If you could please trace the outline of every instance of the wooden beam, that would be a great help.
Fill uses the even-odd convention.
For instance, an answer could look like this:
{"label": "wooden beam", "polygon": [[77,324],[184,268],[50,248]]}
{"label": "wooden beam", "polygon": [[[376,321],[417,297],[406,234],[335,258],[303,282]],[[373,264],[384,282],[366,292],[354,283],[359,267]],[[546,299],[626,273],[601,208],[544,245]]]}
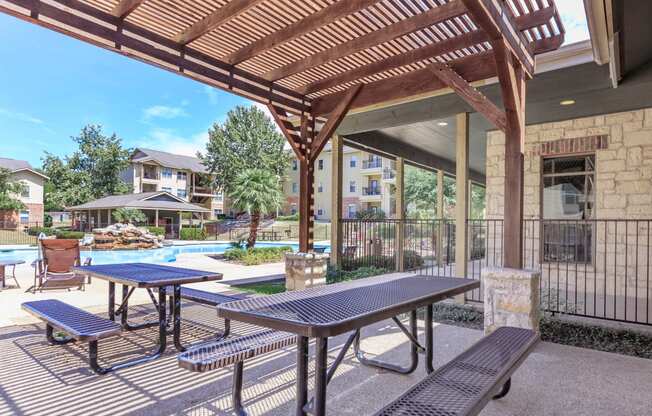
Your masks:
{"label": "wooden beam", "polygon": [[464,79],[447,65],[442,63],[436,63],[428,67],[434,75],[434,76],[445,85],[457,93],[458,96],[464,100],[479,113],[486,117],[497,128],[504,132],[506,127],[505,113],[502,111],[483,94],[473,87]]}
{"label": "wooden beam", "polygon": [[287,113],[283,109],[268,103],[268,108],[273,118],[293,150],[298,160],[301,161],[305,159],[305,155],[301,148],[300,143],[301,138],[300,135],[287,119]]}
{"label": "wooden beam", "polygon": [[232,20],[262,2],[264,0],[231,0],[225,5],[189,27],[182,32],[175,36],[174,41],[182,45],[185,45],[195,40],[222,25]]}
{"label": "wooden beam", "polygon": [[[459,50],[488,41],[490,37],[483,31],[478,29],[473,31],[438,42],[378,61],[305,85],[298,90],[302,94],[308,95],[322,90],[354,81],[358,79],[407,65],[412,64],[453,51]],[[548,7],[536,11],[530,14],[523,15],[516,18],[516,23],[520,31],[533,28],[550,21],[555,11],[554,7]],[[537,54],[556,49],[563,43],[563,37],[557,36],[543,39],[547,44],[537,50]]]}
{"label": "wooden beam", "polygon": [[291,24],[280,30],[274,32],[237,50],[229,55],[224,60],[228,63],[233,64],[237,64],[247,60],[279,45],[293,40],[320,27],[322,27],[341,18],[359,11],[368,7],[380,0],[362,0],[352,1],[343,0],[335,3]]}
{"label": "wooden beam", "polygon": [[[17,9],[0,5],[0,11],[19,18],[114,52],[131,57],[166,70],[212,85],[264,104],[271,102],[284,107],[298,114],[310,110],[310,105],[301,101],[309,102],[304,96],[284,87],[273,84],[244,70],[230,66],[225,63],[193,49],[179,45],[164,37],[88,5],[77,0],[56,0],[58,6],[38,0],[3,0],[8,4],[27,10],[27,15]],[[184,54],[172,52],[184,49]],[[234,76],[229,76],[228,71],[232,72]],[[122,26],[122,31],[115,28]],[[121,49],[114,46],[120,45]]]}
{"label": "wooden beam", "polygon": [[[433,76],[431,70],[427,67],[420,70],[410,72],[406,74],[365,84],[365,88],[357,96],[351,105],[350,110],[385,102],[397,100],[442,89],[446,86]],[[474,55],[451,62],[452,69],[469,82],[475,81],[492,77],[496,75],[495,64],[491,51],[480,54]],[[346,92],[338,92],[314,99],[312,103],[312,113],[315,117],[331,113],[342,100]]]}
{"label": "wooden beam", "polygon": [[341,101],[330,115],[327,121],[321,129],[313,144],[311,155],[313,161],[317,158],[321,151],[332,135],[333,135],[348,111],[352,102],[358,94],[362,88],[362,84],[358,84],[351,87],[346,93]]}
{"label": "wooden beam", "polygon": [[112,9],[111,13],[112,15],[121,19],[124,19],[130,14],[146,0],[120,0],[118,4]]}
{"label": "wooden beam", "polygon": [[518,29],[514,19],[507,5],[498,0],[461,0],[466,6],[474,22],[484,30],[489,36],[494,41],[504,40],[513,54],[517,57],[527,76],[531,78],[534,74],[535,61],[530,44],[522,33]]}
{"label": "wooden beam", "polygon": [[372,47],[441,22],[464,14],[466,10],[459,0],[453,0],[448,3],[431,9],[427,11],[356,38],[300,60],[295,61],[282,67],[271,70],[264,74],[263,78],[271,81],[275,81],[310,69]]}

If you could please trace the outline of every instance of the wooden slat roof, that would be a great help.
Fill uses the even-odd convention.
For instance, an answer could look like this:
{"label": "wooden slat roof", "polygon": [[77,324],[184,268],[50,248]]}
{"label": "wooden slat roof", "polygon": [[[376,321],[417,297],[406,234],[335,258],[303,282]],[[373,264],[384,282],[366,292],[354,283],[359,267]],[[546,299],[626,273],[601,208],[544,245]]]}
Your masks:
{"label": "wooden slat roof", "polygon": [[558,48],[563,41],[564,29],[552,0],[207,0],[0,0],[0,10],[116,51],[154,64],[261,102],[277,105],[295,114],[307,111],[318,117],[332,112],[351,85],[367,83],[350,108],[357,108],[442,88],[441,84],[425,70],[429,65],[437,62],[448,64],[467,81],[471,82],[495,76],[496,72],[490,41],[496,37],[486,32],[467,9],[471,1],[475,1],[483,7],[500,11],[497,20],[509,27],[515,26],[517,40],[524,40],[524,53],[533,55]]}

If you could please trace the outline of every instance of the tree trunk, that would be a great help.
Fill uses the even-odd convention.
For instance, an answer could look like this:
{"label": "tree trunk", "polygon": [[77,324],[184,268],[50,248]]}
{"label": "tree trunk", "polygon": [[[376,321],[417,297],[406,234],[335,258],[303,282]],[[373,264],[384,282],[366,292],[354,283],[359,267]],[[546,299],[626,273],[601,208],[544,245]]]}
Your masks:
{"label": "tree trunk", "polygon": [[255,244],[257,237],[257,232],[260,220],[260,213],[252,213],[250,220],[250,232],[249,236],[247,240],[247,248],[253,248]]}

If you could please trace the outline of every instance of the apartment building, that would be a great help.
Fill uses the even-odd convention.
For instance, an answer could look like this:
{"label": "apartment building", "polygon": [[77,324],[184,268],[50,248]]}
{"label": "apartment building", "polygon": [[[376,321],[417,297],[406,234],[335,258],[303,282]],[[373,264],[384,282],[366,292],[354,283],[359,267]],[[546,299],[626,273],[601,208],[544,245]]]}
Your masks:
{"label": "apartment building", "polygon": [[42,224],[44,217],[43,189],[48,177],[37,171],[26,161],[7,158],[0,158],[0,168],[10,171],[12,180],[21,182],[23,185],[23,190],[20,195],[16,195],[17,199],[21,201],[24,205],[23,209],[16,211],[4,210],[0,210],[0,227],[5,228],[13,228],[21,225],[26,226],[30,224]]}
{"label": "apartment building", "polygon": [[[342,214],[343,218],[355,218],[357,212],[365,210],[381,210],[389,217],[393,217],[395,213],[395,162],[351,147],[343,147],[343,195]],[[329,143],[315,163],[315,219],[320,220],[330,220],[332,215],[331,210],[332,152]],[[299,183],[299,173],[298,160],[294,159],[292,163],[283,186],[286,197],[286,202],[282,212],[286,215],[290,215],[298,212]]]}
{"label": "apartment building", "polygon": [[161,191],[167,192],[187,202],[198,205],[210,210],[211,218],[227,212],[226,202],[223,193],[213,191],[208,180],[208,172],[199,158],[143,148],[136,148],[132,156],[130,166],[123,174],[123,179],[132,186],[134,193],[143,193]]}

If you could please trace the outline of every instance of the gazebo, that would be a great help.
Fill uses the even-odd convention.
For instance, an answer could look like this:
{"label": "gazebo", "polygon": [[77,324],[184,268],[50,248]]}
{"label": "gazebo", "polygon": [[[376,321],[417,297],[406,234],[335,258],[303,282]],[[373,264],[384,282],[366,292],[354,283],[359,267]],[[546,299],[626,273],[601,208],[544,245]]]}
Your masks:
{"label": "gazebo", "polygon": [[[0,10],[15,16],[267,105],[300,161],[300,251],[312,251],[314,211],[314,163],[327,141],[335,134],[342,119],[349,113],[452,90],[506,135],[505,154],[506,164],[504,242],[504,266],[520,268],[522,263],[523,172],[524,112],[526,81],[534,75],[535,55],[558,48],[564,41],[564,29],[552,0],[434,0],[407,2],[399,0],[320,1],[296,2],[281,0],[209,0],[198,2],[151,0],[2,0]],[[490,102],[472,83],[497,77],[502,88],[502,106]],[[469,199],[462,165],[458,171],[458,200]],[[468,119],[458,118],[458,135],[468,135]]]}

